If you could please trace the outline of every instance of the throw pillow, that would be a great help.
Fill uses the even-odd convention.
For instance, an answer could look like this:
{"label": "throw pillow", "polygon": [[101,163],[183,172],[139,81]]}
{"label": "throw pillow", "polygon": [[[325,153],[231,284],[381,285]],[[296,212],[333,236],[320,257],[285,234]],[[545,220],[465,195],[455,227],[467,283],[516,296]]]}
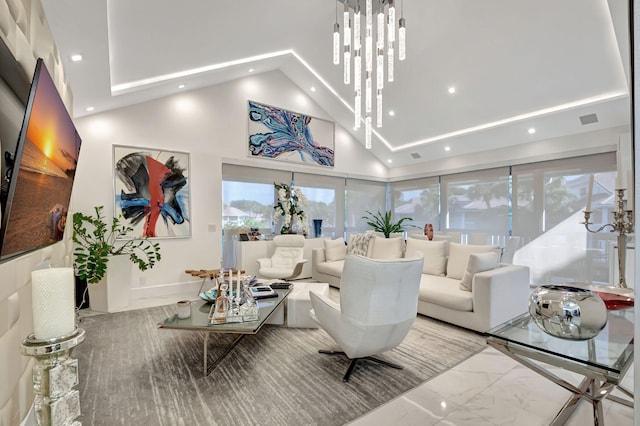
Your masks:
{"label": "throw pillow", "polygon": [[459,287],[461,290],[468,291],[472,291],[472,286],[473,276],[477,273],[491,270],[499,267],[498,252],[487,252],[485,253],[473,253],[469,255],[468,263],[463,277]]}
{"label": "throw pillow", "polygon": [[347,254],[352,254],[356,255],[367,256],[369,247],[369,241],[375,236],[371,233],[365,233],[363,234],[352,234],[349,238],[349,243],[347,247]]}
{"label": "throw pillow", "polygon": [[406,257],[412,257],[416,255],[416,252],[421,252],[424,258],[423,267],[423,273],[431,275],[443,276],[445,273],[445,269],[447,261],[446,253],[448,242],[446,241],[430,241],[412,237],[407,239],[406,248]]}
{"label": "throw pillow", "polygon": [[477,253],[494,252],[498,255],[500,248],[498,245],[473,245],[454,243],[450,243],[449,248],[449,254],[446,272],[446,276],[457,280],[461,280],[465,272],[468,261],[469,255],[473,253]]}
{"label": "throw pillow", "polygon": [[371,258],[376,259],[397,259],[402,258],[404,242],[402,238],[387,238],[375,236],[369,244],[373,244],[373,250],[371,254]]}
{"label": "throw pillow", "polygon": [[346,256],[347,249],[343,238],[339,238],[334,240],[328,239],[324,239],[325,257],[326,261],[330,262],[331,261],[344,260]]}

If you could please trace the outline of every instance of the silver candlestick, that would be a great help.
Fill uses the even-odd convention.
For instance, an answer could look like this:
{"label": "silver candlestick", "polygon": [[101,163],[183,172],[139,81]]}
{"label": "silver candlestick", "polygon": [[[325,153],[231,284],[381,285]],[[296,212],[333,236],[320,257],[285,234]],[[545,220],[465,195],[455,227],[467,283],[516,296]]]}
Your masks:
{"label": "silver candlestick", "polygon": [[580,223],[585,225],[588,232],[595,233],[603,231],[606,228],[610,228],[610,232],[617,232],[618,258],[619,280],[618,287],[627,288],[625,275],[626,263],[626,252],[627,234],[634,232],[633,215],[633,210],[629,209],[625,210],[623,197],[625,189],[616,189],[616,202],[617,208],[613,213],[614,219],[613,223],[603,225],[597,229],[593,230],[588,227],[594,223],[589,222],[591,211],[584,211],[585,221]]}

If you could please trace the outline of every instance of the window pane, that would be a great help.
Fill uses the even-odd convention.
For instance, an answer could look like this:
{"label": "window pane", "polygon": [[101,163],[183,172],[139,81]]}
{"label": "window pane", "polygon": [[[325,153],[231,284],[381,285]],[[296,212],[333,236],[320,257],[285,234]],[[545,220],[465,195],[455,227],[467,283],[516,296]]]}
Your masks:
{"label": "window pane", "polygon": [[517,201],[513,219],[513,235],[521,238],[521,248],[515,252],[514,263],[528,265],[531,270],[532,283],[561,283],[569,281],[579,281],[609,284],[609,256],[617,234],[609,232],[589,233],[583,225],[589,179],[590,175],[594,174],[594,185],[590,220],[593,224],[590,229],[596,229],[612,220],[615,196],[615,153],[590,156],[513,167],[513,189]]}
{"label": "window pane", "polygon": [[504,245],[509,232],[511,208],[510,203],[510,177],[508,168],[495,169],[452,175],[442,176],[441,197],[445,214],[444,221],[444,228],[447,232],[456,231],[462,232],[462,242],[474,244],[497,244]]}
{"label": "window pane", "polygon": [[409,232],[413,231],[422,232],[426,223],[433,224],[435,230],[440,230],[440,187],[438,178],[426,178],[407,181],[395,182],[391,183],[391,191],[393,215],[394,222],[410,216],[413,220],[412,222],[405,222],[405,229]]}
{"label": "window pane", "polygon": [[347,179],[346,188],[346,235],[361,233],[372,229],[362,217],[369,211],[375,214],[379,209],[381,212],[386,211],[386,193],[387,184],[383,182],[367,181],[355,179]]}
{"label": "window pane", "polygon": [[307,199],[307,233],[308,237],[315,237],[313,222],[314,219],[322,220],[321,233],[320,237],[328,237],[333,238],[343,235],[344,195],[344,178],[338,177],[301,173],[296,172],[294,175],[295,186],[302,190]]}

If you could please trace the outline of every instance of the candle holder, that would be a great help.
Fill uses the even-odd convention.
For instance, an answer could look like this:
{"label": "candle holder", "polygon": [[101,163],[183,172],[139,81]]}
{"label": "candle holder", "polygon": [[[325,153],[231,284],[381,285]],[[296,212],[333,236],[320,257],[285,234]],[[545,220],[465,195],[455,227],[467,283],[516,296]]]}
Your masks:
{"label": "candle holder", "polygon": [[71,334],[51,339],[38,339],[32,334],[23,340],[20,350],[22,355],[34,357],[36,361],[33,370],[33,384],[35,395],[34,404],[37,425],[64,426],[81,426],[80,422],[74,419],[80,415],[79,391],[72,388],[78,384],[78,360],[71,358],[71,351],[85,339],[85,331],[77,327]]}
{"label": "candle holder", "polygon": [[585,221],[580,223],[585,225],[587,231],[593,233],[598,233],[610,227],[610,232],[617,232],[618,258],[619,279],[618,283],[618,287],[627,288],[625,275],[626,265],[626,252],[627,234],[634,232],[633,214],[633,210],[629,209],[624,210],[624,202],[623,198],[625,189],[616,189],[616,209],[613,213],[614,218],[613,223],[606,224],[596,229],[590,229],[589,226],[594,224],[589,222],[591,210],[584,210]]}

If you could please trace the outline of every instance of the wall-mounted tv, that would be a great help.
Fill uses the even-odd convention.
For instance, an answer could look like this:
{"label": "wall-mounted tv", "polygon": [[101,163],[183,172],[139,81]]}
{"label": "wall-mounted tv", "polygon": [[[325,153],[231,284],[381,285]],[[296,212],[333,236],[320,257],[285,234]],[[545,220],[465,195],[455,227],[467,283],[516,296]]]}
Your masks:
{"label": "wall-mounted tv", "polygon": [[0,230],[0,262],[52,244],[62,239],[81,145],[81,140],[69,114],[42,59],[38,59],[30,90],[24,117],[16,148],[14,153],[4,152],[2,156],[11,157],[12,168],[7,172],[8,183],[5,194],[2,194],[2,220]]}

